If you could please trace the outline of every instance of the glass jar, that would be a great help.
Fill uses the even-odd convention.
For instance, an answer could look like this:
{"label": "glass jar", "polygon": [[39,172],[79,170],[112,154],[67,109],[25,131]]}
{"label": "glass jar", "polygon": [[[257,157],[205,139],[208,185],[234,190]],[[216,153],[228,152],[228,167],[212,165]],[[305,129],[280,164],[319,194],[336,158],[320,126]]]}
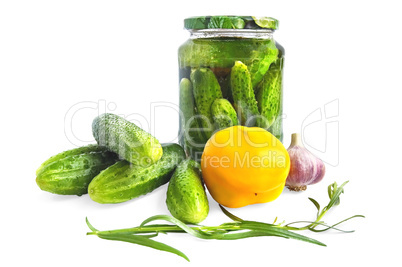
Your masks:
{"label": "glass jar", "polygon": [[199,162],[206,142],[213,133],[221,129],[235,125],[242,125],[250,127],[260,127],[266,129],[281,141],[283,136],[282,129],[282,85],[284,54],[284,48],[274,40],[273,35],[278,26],[278,20],[269,17],[207,16],[205,17],[192,17],[184,20],[184,28],[190,32],[190,38],[178,49],[180,92],[180,119],[179,140],[188,155]]}

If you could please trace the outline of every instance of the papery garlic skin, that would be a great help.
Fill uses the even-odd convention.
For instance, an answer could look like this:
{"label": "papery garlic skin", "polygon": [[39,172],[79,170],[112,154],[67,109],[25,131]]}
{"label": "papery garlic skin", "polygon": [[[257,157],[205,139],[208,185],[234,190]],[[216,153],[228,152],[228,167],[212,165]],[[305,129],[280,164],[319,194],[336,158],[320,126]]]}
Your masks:
{"label": "papery garlic skin", "polygon": [[290,170],[286,182],[286,186],[292,191],[302,191],[306,190],[307,186],[313,184],[320,182],[323,178],[325,174],[325,166],[322,160],[315,156],[302,145],[300,135],[296,133],[292,134],[292,139],[291,144],[287,150],[289,154],[290,160]]}

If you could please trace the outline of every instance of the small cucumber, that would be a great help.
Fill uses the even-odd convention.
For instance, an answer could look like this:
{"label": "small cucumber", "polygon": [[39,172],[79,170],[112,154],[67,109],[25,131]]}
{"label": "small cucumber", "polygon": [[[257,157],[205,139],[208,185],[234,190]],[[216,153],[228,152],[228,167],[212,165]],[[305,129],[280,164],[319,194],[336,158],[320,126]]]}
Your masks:
{"label": "small cucumber", "polygon": [[187,146],[191,146],[196,147],[200,146],[201,147],[205,144],[207,140],[204,136],[200,129],[199,123],[195,109],[194,99],[192,85],[190,80],[186,78],[182,78],[180,82],[180,99],[179,99],[181,114],[181,121],[180,119],[181,128],[185,130],[180,133],[181,137],[184,142],[185,149],[187,150]]}
{"label": "small cucumber", "polygon": [[91,199],[99,203],[121,203],[151,192],[160,186],[168,182],[176,166],[186,157],[182,147],[177,144],[165,144],[162,146],[163,150],[163,157],[155,163],[147,167],[130,164],[127,160],[120,161],[113,165],[103,171],[93,179],[88,188],[88,192]]}
{"label": "small cucumber", "polygon": [[183,129],[183,131],[179,133],[180,139],[180,143],[184,148],[188,156],[192,157],[194,159],[200,159],[204,147],[207,139],[201,129],[200,124],[200,119],[196,113],[192,85],[190,80],[186,78],[182,78],[180,82],[180,99],[179,99],[181,114],[180,113],[181,118],[180,121],[181,125],[180,129]]}
{"label": "small cucumber", "polygon": [[115,163],[117,159],[117,155],[97,145],[89,145],[87,146],[81,147],[62,152],[48,159],[40,166],[36,172],[36,182],[40,189],[56,194],[67,195],[82,195],[87,193],[88,186],[92,179],[104,169]]}
{"label": "small cucumber", "polygon": [[231,103],[226,99],[221,98],[223,99],[216,99],[213,103],[211,107],[211,110],[215,127],[216,130],[220,130],[229,127],[233,126],[238,125],[238,120],[236,112]]}
{"label": "small cucumber", "polygon": [[172,216],[186,223],[196,224],[204,220],[207,216],[209,212],[209,207],[208,200],[201,177],[200,164],[190,159],[186,159],[178,165],[169,183],[167,193],[166,201],[167,207]]}
{"label": "small cucumber", "polygon": [[247,66],[240,61],[236,61],[231,71],[231,78],[230,76],[232,94],[235,108],[240,119],[242,125],[250,127],[255,126],[256,120],[259,115],[257,104],[255,97],[254,91],[251,82],[251,78]]}
{"label": "small cucumber", "polygon": [[93,121],[92,126],[93,136],[100,146],[103,146],[116,153],[123,159],[124,159],[135,165],[139,165],[146,166],[156,162],[161,158],[163,152],[161,145],[157,139],[133,123],[130,122],[119,116],[110,113],[106,113],[96,117]]}
{"label": "small cucumber", "polygon": [[204,133],[206,138],[209,139],[213,132],[213,121],[211,111],[211,106],[214,100],[218,98],[223,98],[219,83],[217,79],[211,69],[207,68],[197,68],[192,71],[190,78],[193,86],[193,90],[196,106],[197,111],[201,118],[200,124],[203,128]]}
{"label": "small cucumber", "polygon": [[257,126],[268,130],[269,127],[273,124],[280,114],[281,107],[282,91],[282,78],[281,71],[276,65],[272,65],[268,71],[259,85],[257,96],[258,103],[258,107],[260,112],[260,116],[257,121]]}

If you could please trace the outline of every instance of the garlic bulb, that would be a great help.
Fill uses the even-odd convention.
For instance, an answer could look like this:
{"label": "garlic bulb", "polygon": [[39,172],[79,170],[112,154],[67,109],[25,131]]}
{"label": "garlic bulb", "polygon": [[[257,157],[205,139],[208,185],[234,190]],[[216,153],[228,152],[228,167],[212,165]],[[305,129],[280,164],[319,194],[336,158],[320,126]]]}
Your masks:
{"label": "garlic bulb", "polygon": [[313,184],[317,183],[323,179],[325,172],[325,166],[322,160],[316,157],[302,145],[301,141],[300,134],[294,133],[293,132],[290,145],[287,149],[290,157],[290,170],[286,182],[286,186],[292,191],[302,191],[306,190],[307,186]]}

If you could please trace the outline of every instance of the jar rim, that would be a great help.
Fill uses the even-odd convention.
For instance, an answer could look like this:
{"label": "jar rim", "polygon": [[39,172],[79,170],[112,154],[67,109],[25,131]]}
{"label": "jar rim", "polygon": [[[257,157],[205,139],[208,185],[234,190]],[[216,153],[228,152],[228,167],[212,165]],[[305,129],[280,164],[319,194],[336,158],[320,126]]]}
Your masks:
{"label": "jar rim", "polygon": [[241,29],[266,30],[268,29],[273,30],[277,30],[279,25],[279,21],[277,19],[270,17],[242,16],[226,15],[224,16],[201,16],[189,17],[184,19],[184,28],[188,30],[216,29],[226,29],[243,30]]}
{"label": "jar rim", "polygon": [[189,29],[190,35],[191,33],[191,38],[204,38],[227,37],[231,37],[252,38],[263,38],[261,39],[273,38],[273,34],[274,30],[270,29],[215,29]]}

